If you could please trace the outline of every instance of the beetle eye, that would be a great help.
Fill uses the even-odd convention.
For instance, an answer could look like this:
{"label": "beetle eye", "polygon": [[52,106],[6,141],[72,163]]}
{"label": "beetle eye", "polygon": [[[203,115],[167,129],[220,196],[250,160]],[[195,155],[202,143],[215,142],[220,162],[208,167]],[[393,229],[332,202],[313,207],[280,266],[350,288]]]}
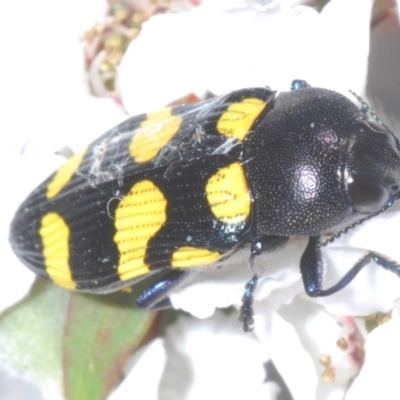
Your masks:
{"label": "beetle eye", "polygon": [[374,212],[380,210],[387,202],[390,195],[388,190],[376,182],[370,179],[360,175],[353,175],[348,181],[348,193],[352,201],[353,207],[356,211],[363,212]]}
{"label": "beetle eye", "polygon": [[391,145],[396,148],[398,148],[398,144],[396,138],[388,128],[380,123],[374,118],[367,114],[364,119],[358,120],[361,126],[360,130],[374,136],[385,140]]}

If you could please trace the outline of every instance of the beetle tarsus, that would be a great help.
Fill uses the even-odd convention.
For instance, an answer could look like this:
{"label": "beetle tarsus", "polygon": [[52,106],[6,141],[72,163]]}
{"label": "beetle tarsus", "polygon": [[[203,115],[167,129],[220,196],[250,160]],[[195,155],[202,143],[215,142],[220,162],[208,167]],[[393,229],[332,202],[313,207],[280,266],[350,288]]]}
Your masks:
{"label": "beetle tarsus", "polygon": [[264,235],[257,239],[251,246],[250,267],[254,274],[250,281],[245,286],[246,290],[242,298],[242,304],[239,315],[239,321],[242,323],[244,332],[252,331],[254,324],[253,314],[254,316],[253,305],[254,296],[253,295],[257,285],[259,277],[261,276],[263,271],[254,263],[256,255],[258,256],[264,252],[270,252],[278,249],[284,245],[290,239],[286,237],[272,235]]}
{"label": "beetle tarsus", "polygon": [[246,332],[252,331],[254,326],[254,321],[253,317],[254,313],[252,305],[253,303],[253,294],[258,282],[258,275],[254,274],[251,280],[245,286],[246,290],[242,298],[242,305],[240,309],[239,316],[239,320],[243,326],[243,330]]}

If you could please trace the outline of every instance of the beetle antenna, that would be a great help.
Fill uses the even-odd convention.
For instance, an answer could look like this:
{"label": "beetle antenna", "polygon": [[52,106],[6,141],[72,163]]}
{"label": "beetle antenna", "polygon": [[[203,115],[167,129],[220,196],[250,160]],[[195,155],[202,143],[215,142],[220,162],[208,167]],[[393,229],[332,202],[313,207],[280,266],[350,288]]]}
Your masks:
{"label": "beetle antenna", "polygon": [[350,230],[354,228],[364,222],[376,216],[385,211],[393,205],[396,199],[397,195],[390,197],[389,201],[387,202],[385,206],[378,211],[363,218],[356,221],[342,229],[338,232],[329,236],[327,239],[322,242],[318,244],[318,247],[326,246],[327,244],[331,243],[336,239],[342,236],[342,234],[345,234]]}
{"label": "beetle antenna", "polygon": [[350,90],[349,90],[352,95],[360,102],[362,106],[362,110],[361,111],[370,115],[380,124],[384,126],[386,126],[385,125],[381,119],[375,114],[367,103],[358,95],[354,92]]}

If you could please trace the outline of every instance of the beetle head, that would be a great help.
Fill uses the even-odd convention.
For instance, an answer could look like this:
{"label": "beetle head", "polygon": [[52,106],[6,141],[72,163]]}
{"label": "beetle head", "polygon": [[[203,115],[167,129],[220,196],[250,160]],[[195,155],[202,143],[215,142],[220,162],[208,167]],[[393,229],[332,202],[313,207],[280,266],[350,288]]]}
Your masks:
{"label": "beetle head", "polygon": [[400,191],[400,144],[398,139],[394,135],[370,109],[363,101],[363,106],[360,113],[360,117],[355,120],[349,145],[349,158],[346,164],[345,175],[345,183],[347,186],[347,191],[354,209],[358,212],[367,213],[376,212],[387,204],[389,200],[399,195]]}

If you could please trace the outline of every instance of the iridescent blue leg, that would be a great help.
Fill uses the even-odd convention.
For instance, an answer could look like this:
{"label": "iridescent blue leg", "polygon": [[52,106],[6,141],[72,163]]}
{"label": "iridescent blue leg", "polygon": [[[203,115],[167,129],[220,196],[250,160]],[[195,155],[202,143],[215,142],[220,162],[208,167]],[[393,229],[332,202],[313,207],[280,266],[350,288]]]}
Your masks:
{"label": "iridescent blue leg", "polygon": [[173,289],[182,282],[183,279],[191,272],[187,269],[172,269],[149,288],[145,290],[142,294],[138,296],[136,303],[139,308],[147,310],[157,310],[161,309],[170,308],[171,304],[168,295],[171,291]]}
{"label": "iridescent blue leg", "polygon": [[287,237],[283,237],[270,235],[268,236],[263,236],[257,239],[251,246],[250,266],[254,274],[250,281],[245,286],[246,290],[243,296],[239,316],[239,321],[242,323],[244,332],[252,331],[254,324],[253,313],[253,295],[259,278],[262,274],[262,270],[255,265],[255,257],[265,252],[270,252],[276,250],[285,244],[290,239]]}
{"label": "iridescent blue leg", "polygon": [[342,289],[350,283],[362,269],[372,261],[396,274],[400,277],[400,264],[384,256],[374,252],[369,252],[365,253],[337,284],[328,289],[322,289],[323,270],[323,266],[320,246],[319,237],[310,237],[309,242],[302,256],[300,264],[304,287],[307,294],[312,297],[318,297],[327,296],[335,293]]}

